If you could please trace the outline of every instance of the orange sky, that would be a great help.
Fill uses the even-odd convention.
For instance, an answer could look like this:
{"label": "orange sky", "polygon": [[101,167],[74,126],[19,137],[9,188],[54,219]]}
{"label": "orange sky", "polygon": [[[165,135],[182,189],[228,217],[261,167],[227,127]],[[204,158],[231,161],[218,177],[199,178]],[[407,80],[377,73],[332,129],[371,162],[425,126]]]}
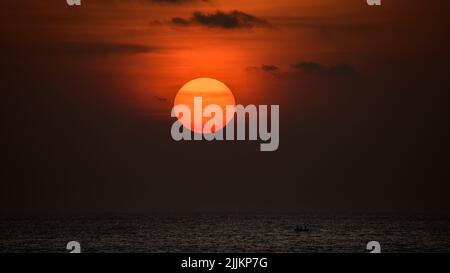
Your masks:
{"label": "orange sky", "polygon": [[[353,208],[396,205],[408,211],[414,207],[420,210],[426,207],[450,210],[448,199],[449,102],[450,22],[448,15],[450,0],[382,0],[382,7],[368,7],[365,0],[191,0],[169,0],[173,3],[158,4],[151,0],[82,0],[81,7],[68,7],[65,0],[0,0],[0,53],[2,57],[2,88],[0,98],[2,104],[6,178],[0,184],[0,211],[9,205],[32,210],[39,207],[61,209],[83,205],[108,209],[108,202],[112,207],[145,208],[195,207],[203,209],[226,208],[239,210],[243,207],[290,208],[346,206]],[[280,149],[269,155],[259,152],[258,143],[237,142],[174,142],[169,134],[174,120],[170,115],[174,97],[183,84],[197,77],[214,77],[232,89],[237,104],[280,104]],[[198,179],[197,165],[201,166],[204,179]]]}
{"label": "orange sky", "polygon": [[[159,4],[144,0],[116,1],[105,0],[83,1],[82,7],[68,8],[63,0],[47,0],[43,1],[17,1],[1,4],[7,28],[8,22],[15,27],[5,29],[8,34],[4,39],[24,47],[40,43],[44,48],[50,44],[94,45],[98,46],[120,44],[144,46],[149,48],[140,54],[112,54],[102,59],[77,59],[81,68],[112,73],[117,86],[123,88],[123,100],[132,108],[153,109],[152,113],[163,116],[167,114],[170,104],[179,88],[189,80],[199,77],[214,77],[224,82],[232,89],[238,103],[263,103],[280,104],[288,95],[280,95],[277,89],[300,89],[296,85],[299,75],[292,69],[292,65],[301,62],[314,62],[329,66],[336,64],[347,64],[368,77],[377,77],[377,64],[394,58],[398,60],[407,59],[440,46],[422,37],[438,39],[442,32],[432,27],[444,13],[437,8],[426,15],[421,15],[422,6],[406,1],[384,1],[382,8],[369,8],[363,0],[332,1],[328,0],[295,0],[273,1],[247,0],[212,0],[208,2],[197,1],[181,4]],[[226,12],[238,10],[269,22],[272,28],[261,27],[228,29],[206,27],[201,25],[185,26],[175,26],[170,22],[173,17],[188,18],[196,11],[211,13],[218,10]],[[7,9],[10,5],[23,8],[24,12],[18,19],[12,9]],[[277,71],[265,71],[259,68],[264,65],[275,66]],[[383,39],[379,39],[378,33],[383,33]],[[412,22],[410,18],[420,18]],[[411,36],[416,31],[417,37]],[[417,46],[411,47],[412,41]]]}

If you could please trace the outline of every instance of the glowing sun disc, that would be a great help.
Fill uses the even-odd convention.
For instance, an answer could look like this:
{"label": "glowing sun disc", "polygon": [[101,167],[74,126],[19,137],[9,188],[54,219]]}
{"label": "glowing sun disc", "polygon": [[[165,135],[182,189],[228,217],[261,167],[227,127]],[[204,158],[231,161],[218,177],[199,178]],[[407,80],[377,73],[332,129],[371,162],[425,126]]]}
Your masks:
{"label": "glowing sun disc", "polygon": [[[233,94],[229,88],[224,83],[212,78],[198,78],[188,82],[181,87],[176,96],[174,102],[174,106],[181,105],[187,105],[191,110],[191,122],[187,122],[183,119],[179,119],[182,123],[184,127],[194,132],[207,134],[215,132],[222,129],[232,120],[233,116],[227,112],[226,106],[228,105],[235,106],[235,99]],[[202,126],[194,123],[194,110],[198,111],[199,113],[203,113],[204,108],[209,105],[217,105],[222,109],[223,117],[223,126],[220,128],[215,128],[213,132],[205,130],[204,132],[203,127],[211,118],[203,117],[202,120]],[[194,109],[194,97],[202,97],[202,109]],[[203,128],[200,130],[195,128]],[[179,117],[178,113],[176,117]],[[233,112],[234,114],[234,107]]]}

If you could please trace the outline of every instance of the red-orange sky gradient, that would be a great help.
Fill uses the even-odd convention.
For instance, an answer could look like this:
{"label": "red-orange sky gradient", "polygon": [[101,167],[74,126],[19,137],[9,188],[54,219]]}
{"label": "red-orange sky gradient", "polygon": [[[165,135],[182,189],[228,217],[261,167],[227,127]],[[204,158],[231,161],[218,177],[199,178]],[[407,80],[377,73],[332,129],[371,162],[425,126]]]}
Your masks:
{"label": "red-orange sky gradient", "polygon": [[[114,75],[124,94],[120,94],[131,109],[153,109],[152,114],[166,116],[169,107],[160,102],[166,99],[171,101],[182,84],[196,77],[214,77],[231,86],[239,103],[281,103],[286,97],[301,96],[303,91],[290,91],[298,87],[299,71],[291,66],[301,62],[312,62],[330,66],[337,64],[347,64],[366,77],[376,78],[380,75],[376,68],[384,62],[393,61],[407,61],[428,54],[436,54],[442,45],[438,41],[444,34],[441,28],[436,28],[445,12],[442,8],[426,7],[432,11],[424,14],[423,6],[412,1],[386,1],[381,8],[369,8],[363,0],[332,1],[328,0],[287,0],[281,1],[239,0],[223,1],[219,0],[178,2],[164,4],[141,0],[133,1],[113,1],[107,0],[85,1],[81,7],[68,8],[65,1],[47,0],[43,1],[19,1],[1,3],[6,34],[1,38],[20,48],[36,47],[35,51],[41,50],[51,55],[58,54],[58,58],[71,59],[73,65],[84,69],[110,73]],[[240,11],[266,21],[270,26],[239,27],[226,29],[195,24],[188,26],[172,24],[172,18],[190,18],[194,12],[213,13],[217,11],[230,12],[235,10]],[[101,59],[97,58],[82,60],[83,56],[72,57],[70,51],[78,51],[79,55],[103,55]],[[22,16],[16,16],[16,9],[22,10]],[[401,69],[412,69],[409,65]],[[270,68],[265,71],[264,65]],[[68,53],[64,54],[65,47]]]}
{"label": "red-orange sky gradient", "polygon": [[[1,28],[0,44],[2,85],[1,91],[4,170],[0,179],[0,211],[15,213],[68,211],[123,212],[171,210],[199,210],[256,211],[260,210],[327,211],[333,210],[450,212],[448,151],[449,107],[449,1],[383,0],[381,7],[369,7],[364,0],[191,0],[83,0],[80,7],[69,7],[64,0],[0,0]],[[261,154],[255,142],[173,142],[170,136],[171,110],[177,91],[187,82],[200,76],[219,79],[231,89],[237,104],[255,104],[280,105],[280,147],[275,153]]]}

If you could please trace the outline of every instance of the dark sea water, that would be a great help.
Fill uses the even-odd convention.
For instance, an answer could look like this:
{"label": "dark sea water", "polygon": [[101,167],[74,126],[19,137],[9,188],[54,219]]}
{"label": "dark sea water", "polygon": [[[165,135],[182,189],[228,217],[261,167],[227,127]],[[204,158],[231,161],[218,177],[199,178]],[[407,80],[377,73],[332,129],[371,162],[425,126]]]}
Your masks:
{"label": "dark sea water", "polygon": [[[306,252],[368,252],[365,245],[370,241],[379,241],[383,252],[450,252],[450,218],[414,217],[336,217],[293,215],[152,215],[148,216],[110,216],[51,218],[32,218],[0,219],[0,252],[66,252],[66,244],[70,241],[79,241],[83,252],[273,252],[279,253]],[[296,226],[308,225],[309,232],[294,232]]]}

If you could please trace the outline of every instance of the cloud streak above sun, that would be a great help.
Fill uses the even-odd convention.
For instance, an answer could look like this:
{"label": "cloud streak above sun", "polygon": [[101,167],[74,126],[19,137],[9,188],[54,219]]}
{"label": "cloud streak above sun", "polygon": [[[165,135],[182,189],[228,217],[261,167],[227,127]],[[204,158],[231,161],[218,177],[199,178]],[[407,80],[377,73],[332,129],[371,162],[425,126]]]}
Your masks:
{"label": "cloud streak above sun", "polygon": [[97,42],[95,43],[83,42],[70,42],[66,43],[38,44],[31,45],[19,45],[9,50],[14,52],[16,56],[26,55],[48,55],[55,56],[70,55],[79,57],[82,56],[93,57],[97,56],[124,55],[139,54],[150,53],[159,50],[159,48],[141,44],[123,43]]}
{"label": "cloud streak above sun", "polygon": [[356,68],[348,64],[339,64],[327,65],[319,63],[313,62],[299,62],[292,65],[288,68],[283,68],[279,66],[272,64],[264,64],[260,66],[250,66],[246,67],[246,71],[251,72],[262,72],[271,74],[275,76],[280,76],[285,75],[290,72],[295,72],[295,74],[302,73],[306,75],[322,76],[339,77],[350,77],[348,78],[358,77],[359,73]]}
{"label": "cloud streak above sun", "polygon": [[249,72],[260,72],[260,71],[274,75],[281,71],[281,68],[275,65],[271,64],[264,64],[260,66],[250,66],[245,69]]}
{"label": "cloud streak above sun", "polygon": [[217,11],[213,13],[206,13],[198,11],[193,13],[190,18],[175,17],[171,19],[171,24],[184,27],[191,26],[202,26],[211,28],[234,29],[249,29],[258,27],[263,28],[271,28],[272,26],[268,21],[250,14],[241,11],[235,10],[230,12]]}

